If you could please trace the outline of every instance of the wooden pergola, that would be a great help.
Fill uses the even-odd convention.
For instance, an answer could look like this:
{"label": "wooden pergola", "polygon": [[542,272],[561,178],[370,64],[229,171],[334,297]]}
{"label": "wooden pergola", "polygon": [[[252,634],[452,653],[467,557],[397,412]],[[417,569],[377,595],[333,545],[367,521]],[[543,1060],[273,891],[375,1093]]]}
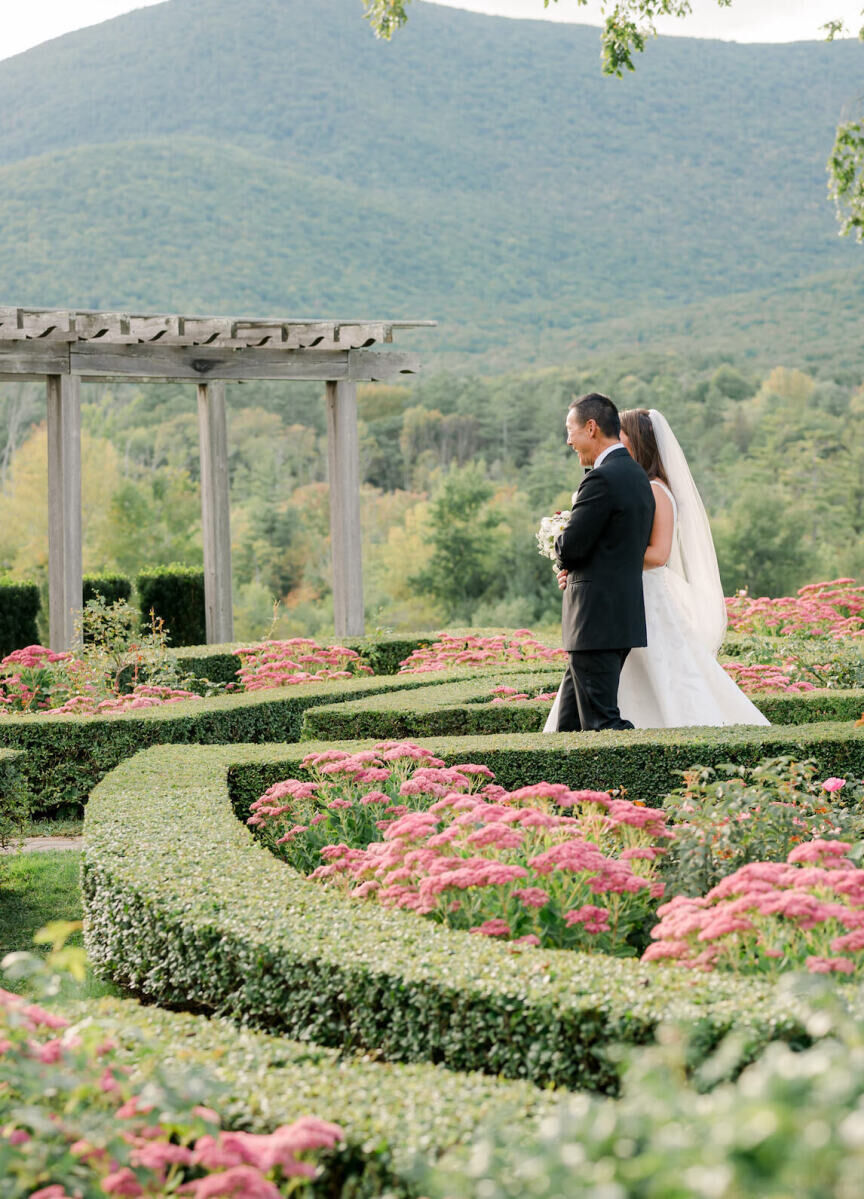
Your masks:
{"label": "wooden pergola", "polygon": [[72,646],[76,616],[82,607],[81,383],[193,382],[197,384],[207,637],[208,644],[233,640],[230,519],[225,383],[258,380],[319,380],[325,383],[328,424],[328,461],[335,634],[340,636],[364,633],[356,383],[390,380],[419,370],[417,355],[370,348],[393,342],[394,330],[435,326],[433,321],[338,321],[232,318],[0,307],[0,381],[46,380],[47,401],[49,532],[49,616],[51,649],[60,650]]}

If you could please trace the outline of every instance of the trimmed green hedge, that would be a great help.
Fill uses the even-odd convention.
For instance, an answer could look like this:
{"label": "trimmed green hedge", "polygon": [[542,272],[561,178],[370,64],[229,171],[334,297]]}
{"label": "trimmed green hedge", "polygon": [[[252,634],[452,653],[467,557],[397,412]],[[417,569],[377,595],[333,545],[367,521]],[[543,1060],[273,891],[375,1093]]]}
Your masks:
{"label": "trimmed green hedge", "polygon": [[45,813],[58,808],[80,810],[93,786],[121,761],[149,745],[171,743],[227,744],[235,741],[252,742],[293,741],[299,738],[305,709],[345,695],[356,697],[378,690],[421,687],[429,680],[410,675],[399,678],[358,677],[354,679],[304,684],[277,689],[199,699],[98,717],[41,714],[0,716],[0,745],[22,751],[19,767],[33,798],[35,813]]}
{"label": "trimmed green hedge", "polygon": [[306,712],[301,736],[307,739],[325,739],[392,738],[534,732],[542,731],[550,705],[524,702],[492,704],[492,689],[506,680],[506,685],[531,694],[557,690],[562,674],[560,666],[522,673],[524,664],[519,671],[491,670],[470,680],[456,681],[415,691],[403,702],[398,693],[366,700],[328,705],[317,714]]}
{"label": "trimmed green hedge", "polygon": [[[532,695],[559,688],[561,668],[543,668],[522,674],[514,667],[513,672],[493,671],[473,679],[413,692],[410,696],[399,694],[377,696],[333,705],[306,713],[302,734],[303,738],[353,739],[521,733],[542,731],[550,707],[525,702],[491,704],[493,687],[505,680],[507,684]],[[858,720],[864,710],[864,690],[827,689],[794,694],[766,693],[753,696],[753,702],[774,726]]]}
{"label": "trimmed green hedge", "polygon": [[100,596],[109,605],[119,601],[129,601],[132,594],[132,580],[125,576],[111,574],[85,575],[82,581],[83,604]]}
{"label": "trimmed green hedge", "polygon": [[[694,765],[713,766],[727,761],[752,766],[765,757],[788,756],[813,759],[822,775],[864,777],[864,730],[847,724],[825,723],[799,726],[745,727],[610,731],[548,735],[541,733],[452,737],[428,737],[419,739],[449,764],[471,761],[488,764],[500,784],[512,790],[539,779],[566,784],[574,788],[608,789],[625,788],[629,798],[656,805],[681,782],[681,773]],[[307,753],[333,747],[333,742],[303,742],[286,750],[263,768],[253,764],[232,773],[232,789],[239,810],[246,811],[249,803],[273,783],[291,775],[302,776],[299,763]],[[370,748],[372,740],[339,742],[339,749]]]}
{"label": "trimmed green hedge", "polygon": [[37,619],[41,605],[41,599],[38,585],[31,582],[19,582],[1,581],[0,586],[0,657],[4,657],[15,650],[37,643],[39,639]]}
{"label": "trimmed green hedge", "polygon": [[64,1010],[73,1020],[92,1018],[110,1035],[135,1071],[154,1053],[168,1070],[204,1069],[227,1089],[221,1094],[201,1098],[229,1116],[230,1126],[264,1133],[308,1114],[336,1122],[345,1131],[345,1149],[320,1156],[324,1172],[313,1193],[378,1199],[385,1189],[400,1197],[418,1195],[412,1181],[419,1159],[431,1164],[442,1154],[470,1144],[482,1125],[501,1122],[530,1135],[539,1118],[553,1112],[563,1095],[544,1092],[526,1082],[498,1080],[479,1073],[456,1074],[428,1064],[394,1065],[342,1056],[340,1051],[239,1028],[232,1022],[172,1012],[127,1001],[113,999],[80,1003]]}
{"label": "trimmed green hedge", "polygon": [[163,620],[168,634],[168,643],[174,646],[199,645],[206,641],[206,627],[204,570],[178,565],[150,569],[141,573],[136,578],[142,626],[149,629],[152,613]]}
{"label": "trimmed green hedge", "polygon": [[[86,811],[83,877],[87,949],[97,973],[154,1002],[221,1014],[310,1042],[356,1050],[372,1050],[394,1061],[430,1061],[450,1067],[602,1091],[614,1091],[618,1072],[609,1046],[648,1042],[660,1020],[679,1020],[693,1032],[693,1061],[701,1060],[733,1026],[742,1032],[752,1053],[772,1038],[808,1043],[800,1002],[757,980],[691,973],[603,956],[529,949],[514,954],[507,946],[448,929],[407,912],[356,901],[304,878],[268,853],[233,815],[227,777],[242,767],[262,770],[284,761],[291,748],[282,746],[154,747],[123,763],[94,790]],[[851,1007],[859,1003],[856,991],[837,988]]]}

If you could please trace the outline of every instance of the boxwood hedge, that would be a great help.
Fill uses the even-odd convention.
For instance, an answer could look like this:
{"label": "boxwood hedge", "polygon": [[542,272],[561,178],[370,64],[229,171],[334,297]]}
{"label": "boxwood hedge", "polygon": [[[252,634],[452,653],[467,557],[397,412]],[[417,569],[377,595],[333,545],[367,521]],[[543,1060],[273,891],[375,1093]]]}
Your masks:
{"label": "boxwood hedge", "polygon": [[[574,788],[625,789],[630,798],[658,805],[666,794],[681,783],[681,773],[695,765],[712,766],[727,762],[751,766],[768,757],[788,756],[814,760],[823,776],[864,777],[864,730],[847,723],[829,722],[798,726],[744,727],[611,731],[549,735],[534,733],[418,738],[449,764],[471,761],[489,764],[500,784],[512,790],[539,779],[565,783]],[[306,741],[287,747],[266,764],[247,764],[232,771],[232,789],[238,809],[244,810],[269,785],[291,774],[302,776],[299,763],[306,754],[334,746]],[[372,740],[340,741],[339,748],[370,748]]]}
{"label": "boxwood hedge", "polygon": [[[121,761],[148,745],[168,743],[213,743],[292,741],[300,736],[303,712],[309,707],[345,696],[358,697],[377,690],[425,687],[428,677],[407,676],[381,678],[362,676],[349,680],[305,684],[270,690],[201,699],[99,717],[41,714],[0,716],[0,745],[22,751],[19,767],[33,798],[34,812],[45,813],[59,808],[80,810],[94,784]],[[449,681],[451,675],[430,676]]]}
{"label": "boxwood hedge", "polygon": [[269,854],[234,815],[228,789],[228,773],[243,764],[261,767],[284,760],[288,746],[155,747],[127,760],[97,786],[86,809],[83,878],[87,950],[97,973],[159,1004],[215,1012],[305,1041],[353,1050],[372,1050],[394,1061],[424,1061],[546,1083],[611,1092],[618,1082],[610,1044],[648,1042],[661,1019],[679,1019],[693,1031],[693,1060],[700,1060],[733,1025],[744,1035],[753,1051],[769,1039],[808,1040],[797,999],[780,996],[764,982],[650,967],[631,960],[530,949],[515,953],[507,946],[435,925],[408,912],[357,902],[306,879]]}
{"label": "boxwood hedge", "polygon": [[[307,711],[303,723],[302,738],[344,739],[439,736],[541,731],[549,710],[547,705],[520,702],[492,704],[492,688],[502,681],[531,695],[557,689],[561,675],[560,667],[518,674],[515,667],[512,673],[490,671],[471,679],[414,691],[410,695],[397,693],[378,695]],[[767,693],[754,695],[753,702],[774,726],[857,720],[864,710],[864,690],[827,689],[793,694]]]}
{"label": "boxwood hedge", "polygon": [[202,1099],[221,1110],[232,1127],[264,1133],[307,1114],[339,1123],[346,1135],[344,1148],[322,1157],[323,1175],[316,1184],[315,1194],[380,1197],[384,1190],[403,1197],[418,1194],[411,1180],[419,1159],[428,1163],[449,1151],[469,1144],[481,1125],[495,1122],[527,1134],[562,1101],[562,1094],[545,1092],[526,1082],[495,1079],[477,1072],[457,1074],[429,1064],[389,1064],[345,1056],[338,1050],[239,1028],[229,1021],[141,1006],[133,1001],[112,999],[75,1004],[66,1014],[74,1020],[95,1019],[118,1046],[119,1055],[146,1077],[146,1062],[155,1055],[168,1070],[204,1069],[225,1090]]}

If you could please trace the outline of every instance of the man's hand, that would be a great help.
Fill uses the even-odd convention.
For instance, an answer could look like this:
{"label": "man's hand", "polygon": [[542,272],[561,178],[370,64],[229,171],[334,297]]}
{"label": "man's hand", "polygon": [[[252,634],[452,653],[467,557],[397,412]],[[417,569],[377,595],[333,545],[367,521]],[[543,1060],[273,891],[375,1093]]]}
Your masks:
{"label": "man's hand", "polygon": [[567,585],[568,573],[567,569],[561,569],[557,575],[557,581],[560,590],[565,590]]}

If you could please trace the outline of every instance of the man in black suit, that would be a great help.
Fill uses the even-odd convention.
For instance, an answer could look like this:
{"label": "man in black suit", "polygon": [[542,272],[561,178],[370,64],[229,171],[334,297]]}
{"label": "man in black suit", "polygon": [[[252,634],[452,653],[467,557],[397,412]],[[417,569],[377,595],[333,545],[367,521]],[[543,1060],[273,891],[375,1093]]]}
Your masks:
{"label": "man in black suit", "polygon": [[558,731],[634,727],[629,721],[622,719],[618,707],[618,686],[621,669],[631,647],[647,645],[642,582],[643,561],[653,525],[655,504],[648,476],[619,440],[620,424],[617,408],[608,397],[593,392],[571,402],[567,417],[568,443],[588,470],[577,492],[568,525],[555,541],[559,569],[558,584],[564,592],[562,610],[563,645],[570,655],[560,697]]}

